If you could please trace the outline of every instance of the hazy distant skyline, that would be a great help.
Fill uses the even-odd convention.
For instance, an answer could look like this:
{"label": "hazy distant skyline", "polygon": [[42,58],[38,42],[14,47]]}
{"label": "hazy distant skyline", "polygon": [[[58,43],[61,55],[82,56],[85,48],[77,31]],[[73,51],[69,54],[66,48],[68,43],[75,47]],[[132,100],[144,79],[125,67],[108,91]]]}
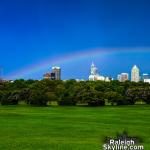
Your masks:
{"label": "hazy distant skyline", "polygon": [[[4,69],[4,75],[8,75],[15,71],[28,67],[33,69],[30,65],[41,63],[45,60],[60,57],[64,57],[71,54],[89,51],[92,51],[97,48],[100,50],[103,49],[110,49],[117,48],[121,49],[130,48],[137,48],[142,47],[141,50],[150,47],[150,11],[150,2],[146,0],[89,0],[22,0],[0,0],[0,49],[1,55],[0,64]],[[130,72],[132,65],[136,64],[141,70],[141,72],[150,73],[150,68],[149,64],[150,56],[150,48],[149,51],[137,53],[134,50],[134,53],[117,52],[109,54],[94,56],[90,55],[85,58],[77,59],[68,63],[64,61],[54,64],[49,64],[49,67],[44,70],[37,69],[37,71],[31,74],[25,75],[24,72],[20,73],[21,77],[26,78],[38,78],[42,77],[42,73],[51,69],[52,65],[58,65],[62,67],[62,79],[73,78],[82,78],[87,79],[89,74],[90,66],[91,62],[94,61],[96,65],[100,70],[100,73],[114,77],[119,73],[124,72]],[[27,71],[30,72],[29,68]]]}

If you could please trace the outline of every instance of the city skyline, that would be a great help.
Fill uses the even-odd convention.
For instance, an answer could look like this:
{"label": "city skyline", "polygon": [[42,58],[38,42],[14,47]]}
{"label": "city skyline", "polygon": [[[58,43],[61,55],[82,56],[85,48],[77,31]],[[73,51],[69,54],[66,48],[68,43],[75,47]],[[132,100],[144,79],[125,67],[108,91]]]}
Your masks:
{"label": "city skyline", "polygon": [[[114,78],[111,77],[113,76],[107,76],[103,74],[102,75],[99,71],[99,68],[97,67],[96,66],[92,60],[90,71],[89,71],[90,73],[88,79],[90,81],[95,81],[99,80],[108,82],[112,80],[117,80],[121,82],[124,82],[129,80],[134,82],[138,82],[141,81],[150,83],[150,78],[149,73],[142,72],[141,74],[140,69],[140,67],[139,69],[137,65],[133,65],[131,69],[131,73],[125,72],[121,72],[123,73],[117,74],[118,75]],[[50,71],[45,72],[41,78],[45,79],[56,80],[61,80],[62,76],[61,78],[61,69],[62,71],[61,67],[57,66],[51,66],[52,71],[48,70]],[[72,78],[68,78],[70,79],[74,79],[78,81],[83,81],[87,79]],[[30,79],[32,79],[31,77]],[[64,80],[63,78],[62,80]],[[66,80],[68,80],[67,78]]]}
{"label": "city skyline", "polygon": [[[111,59],[111,55],[119,55],[120,53],[120,51],[118,54],[118,50],[116,51],[111,51],[111,54],[109,50],[104,50],[102,54],[101,51],[97,50],[94,51],[90,51],[87,53],[76,53],[76,55],[72,54],[61,58],[61,56],[57,61],[51,62],[57,64],[59,61],[59,64],[61,64],[62,61],[65,65],[65,63],[69,63],[74,65],[74,61],[78,60],[83,63],[84,63],[84,59],[92,55],[93,54],[95,55],[93,55],[96,59],[96,61],[92,59],[92,61],[97,62],[97,59],[101,58],[99,57],[102,56],[106,57],[102,59]],[[48,71],[48,69],[46,69],[56,65],[49,65],[52,64],[48,61],[43,62],[45,63],[40,64],[40,63],[35,65],[37,66],[32,65],[28,67],[23,69],[24,70],[19,70],[18,72],[14,72],[12,75],[12,76],[17,77],[16,78],[15,79],[23,78],[23,77],[20,76],[26,75],[26,72],[29,72],[29,74],[32,74],[34,71],[35,73],[44,68],[44,69]],[[111,69],[109,67],[105,68],[104,69],[105,64],[104,66],[97,65],[99,69],[100,68],[103,68],[99,70],[104,70],[101,72],[103,72],[102,74],[106,76],[113,77],[111,78],[117,79],[117,76],[119,72],[128,72],[126,73],[130,74],[130,70],[129,68],[133,66],[133,64],[131,60],[131,65],[126,69],[123,68],[125,67],[121,67],[122,70],[118,72],[116,72],[117,70],[117,68],[115,71],[115,69],[117,66],[118,65],[114,66],[114,70],[113,71],[117,74],[112,75],[111,73],[107,73],[106,69],[107,70]],[[131,52],[134,54],[135,53],[139,53],[140,56],[141,52],[142,51],[135,51],[135,49],[128,49],[131,51],[121,51],[121,53],[126,53],[127,54]],[[87,80],[88,79],[88,75],[86,74],[83,78],[83,76],[80,78],[80,76],[77,75],[77,77],[70,77],[64,79],[81,79],[81,78]],[[84,68],[88,68],[86,71],[89,75],[89,63],[88,66],[84,66]],[[148,71],[145,71],[141,66],[142,71],[140,72],[145,73],[149,73],[149,69]],[[145,53],[146,55],[143,56],[145,57],[149,52],[146,48]],[[77,72],[81,75],[85,73],[82,71]],[[42,74],[40,72],[39,77],[40,80],[42,78]],[[69,71],[64,72],[64,69],[62,73],[62,74],[66,73],[66,75]],[[33,79],[32,78],[24,78],[25,79]],[[100,64],[100,62],[96,63],[96,64]],[[75,60],[72,61],[72,59],[76,59]],[[60,66],[62,68],[64,68],[59,65],[56,66]],[[63,76],[62,75],[62,80],[63,78],[64,80]],[[70,65],[70,67],[74,67],[72,66]],[[10,78],[10,79],[14,79],[13,78]],[[91,60],[90,63],[91,65]],[[34,80],[35,78],[33,77]],[[54,60],[56,60],[55,58]],[[77,69],[76,67],[75,69]],[[44,71],[43,73],[45,73]],[[100,53],[100,56],[99,55]],[[78,58],[79,57],[81,58]],[[4,71],[4,68],[3,69]]]}
{"label": "city skyline", "polygon": [[125,72],[123,72],[119,74],[117,74],[116,78],[112,78],[110,75],[109,77],[104,75],[104,74],[99,73],[99,68],[97,67],[96,66],[92,60],[92,62],[90,71],[89,80],[90,81],[95,81],[99,80],[108,82],[112,80],[117,80],[121,82],[130,81],[134,82],[138,82],[141,81],[150,83],[150,77],[148,73],[144,73],[142,72],[141,74],[140,69],[137,65],[133,65],[131,69],[131,73]]}

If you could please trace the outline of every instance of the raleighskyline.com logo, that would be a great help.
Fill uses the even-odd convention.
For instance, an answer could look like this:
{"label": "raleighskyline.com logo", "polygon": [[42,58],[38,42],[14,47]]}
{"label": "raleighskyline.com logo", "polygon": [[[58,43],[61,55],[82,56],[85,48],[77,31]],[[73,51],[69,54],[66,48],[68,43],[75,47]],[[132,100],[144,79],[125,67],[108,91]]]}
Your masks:
{"label": "raleighskyline.com logo", "polygon": [[103,150],[144,150],[144,146],[142,145],[140,145],[136,144],[136,141],[131,139],[132,140],[119,140],[121,139],[118,140],[110,139],[107,144],[104,144],[103,146]]}

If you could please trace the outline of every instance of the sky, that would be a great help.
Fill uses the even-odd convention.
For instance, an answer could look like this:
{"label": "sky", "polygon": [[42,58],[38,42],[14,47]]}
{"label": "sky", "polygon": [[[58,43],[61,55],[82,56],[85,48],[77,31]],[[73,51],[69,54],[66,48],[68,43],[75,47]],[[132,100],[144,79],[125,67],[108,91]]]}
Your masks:
{"label": "sky", "polygon": [[[55,65],[62,67],[62,79],[82,78],[87,80],[89,74],[91,62],[93,61],[99,69],[100,74],[116,77],[118,73],[125,72],[130,72],[132,66],[135,64],[140,67],[141,73],[150,73],[150,67],[149,63],[150,57],[150,4],[149,0],[0,0],[0,52],[1,56],[0,61],[0,67],[3,68],[3,77],[9,77],[10,79],[23,78],[27,79],[29,78],[38,79],[42,78],[43,73],[50,71],[52,66]],[[99,52],[93,55],[92,55],[97,48]],[[87,52],[89,55],[84,56]],[[74,57],[77,53],[79,56]],[[117,49],[114,51],[111,49]]]}

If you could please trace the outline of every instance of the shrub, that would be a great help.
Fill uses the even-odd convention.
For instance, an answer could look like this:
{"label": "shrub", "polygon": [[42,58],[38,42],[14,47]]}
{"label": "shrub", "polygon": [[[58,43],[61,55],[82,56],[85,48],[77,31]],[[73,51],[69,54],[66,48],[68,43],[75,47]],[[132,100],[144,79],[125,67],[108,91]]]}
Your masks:
{"label": "shrub", "polygon": [[20,95],[20,99],[22,100],[26,100],[24,101],[28,100],[29,97],[31,92],[29,88],[27,88],[20,90],[20,94],[19,92]]}
{"label": "shrub", "polygon": [[125,99],[120,99],[116,101],[117,105],[128,105],[132,104],[129,100]]}
{"label": "shrub", "polygon": [[5,93],[2,98],[1,100],[1,104],[4,105],[17,105],[20,97],[19,98],[19,94],[16,92],[13,93],[9,92],[10,93]]}
{"label": "shrub", "polygon": [[120,133],[118,132],[117,132],[115,137],[104,136],[103,138],[103,142],[106,143],[110,143],[108,142],[112,139],[118,140],[116,141],[120,140],[123,141],[121,140],[125,141],[123,140],[128,140],[128,141],[132,139],[135,143],[136,144],[142,143],[143,142],[143,138],[138,136],[132,135],[132,136],[128,134],[129,133],[125,130],[122,130],[124,131]]}
{"label": "shrub", "polygon": [[58,104],[62,106],[66,106],[64,105],[69,106],[75,106],[77,102],[76,101],[74,97],[68,96],[70,97],[63,97],[62,99],[58,100]]}
{"label": "shrub", "polygon": [[0,91],[0,103],[4,95],[4,92],[2,91]]}
{"label": "shrub", "polygon": [[92,99],[88,101],[88,105],[91,106],[104,106],[105,104],[105,100],[96,98],[92,98]]}
{"label": "shrub", "polygon": [[140,91],[138,87],[134,87],[132,88],[128,88],[126,92],[126,98],[127,102],[131,105],[134,105],[136,101],[140,98]]}
{"label": "shrub", "polygon": [[43,92],[37,91],[32,91],[28,99],[28,104],[35,106],[46,106],[48,101],[49,100],[47,95]]}
{"label": "shrub", "polygon": [[140,89],[141,93],[141,98],[146,104],[150,104],[150,87],[144,87],[146,88],[142,88]]}

